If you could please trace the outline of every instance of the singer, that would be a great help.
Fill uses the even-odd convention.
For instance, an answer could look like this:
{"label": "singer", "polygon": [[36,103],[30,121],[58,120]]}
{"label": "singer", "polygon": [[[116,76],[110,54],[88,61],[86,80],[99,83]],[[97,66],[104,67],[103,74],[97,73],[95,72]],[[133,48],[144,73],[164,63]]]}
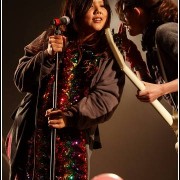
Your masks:
{"label": "singer", "polygon": [[[7,153],[10,163],[10,180],[23,180],[27,179],[40,180],[50,180],[50,138],[51,128],[55,128],[57,132],[56,140],[55,179],[60,180],[88,180],[90,171],[90,159],[93,149],[101,148],[98,125],[107,121],[111,118],[120,101],[125,81],[124,73],[120,70],[118,65],[109,48],[105,35],[105,28],[110,26],[111,11],[107,0],[67,0],[62,14],[70,18],[70,24],[58,24],[61,34],[55,34],[56,26],[52,25],[33,41],[25,47],[24,55],[19,61],[14,76],[14,81],[19,91],[27,93],[17,110],[13,113],[12,118],[14,122],[8,134],[6,141]],[[53,86],[55,77],[56,57],[59,58],[57,97],[57,108],[52,110],[53,98]]]}

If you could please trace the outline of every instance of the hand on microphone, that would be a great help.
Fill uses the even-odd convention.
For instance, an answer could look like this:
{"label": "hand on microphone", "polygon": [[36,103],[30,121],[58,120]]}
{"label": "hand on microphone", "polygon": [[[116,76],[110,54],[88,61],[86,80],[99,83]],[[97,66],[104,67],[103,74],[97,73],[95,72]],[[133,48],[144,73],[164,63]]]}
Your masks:
{"label": "hand on microphone", "polygon": [[48,119],[48,126],[52,128],[54,128],[61,129],[67,126],[67,120],[65,116],[63,114],[61,110],[57,109],[56,110],[52,109],[48,109],[46,112],[45,117],[49,118]]}
{"label": "hand on microphone", "polygon": [[66,37],[61,35],[53,35],[49,37],[49,39],[47,51],[50,56],[54,56],[57,52],[62,52],[65,46],[66,42]]}

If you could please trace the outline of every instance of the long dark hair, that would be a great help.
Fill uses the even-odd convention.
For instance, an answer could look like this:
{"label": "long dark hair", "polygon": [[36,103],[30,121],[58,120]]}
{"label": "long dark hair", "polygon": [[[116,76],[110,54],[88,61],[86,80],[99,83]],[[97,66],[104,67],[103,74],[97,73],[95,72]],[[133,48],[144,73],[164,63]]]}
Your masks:
{"label": "long dark hair", "polygon": [[[92,6],[93,0],[67,0],[66,3],[64,11],[64,15],[68,16],[70,19],[70,23],[66,28],[66,33],[67,37],[71,40],[76,40],[78,33],[78,31],[81,26],[82,19],[85,15],[91,6]],[[101,37],[103,37],[105,33],[104,29],[110,26],[111,14],[111,10],[109,4],[107,0],[104,0],[104,5],[108,13],[108,17],[105,25],[102,30],[101,30],[93,35],[90,40],[89,38],[88,40],[89,42],[87,43],[91,43],[92,46],[97,46],[98,42],[104,38]],[[83,42],[86,43],[88,42]]]}
{"label": "long dark hair", "polygon": [[[69,41],[77,41],[78,29],[81,25],[82,18],[83,18],[91,6],[92,6],[93,0],[65,0],[67,1],[62,1],[60,9],[60,16],[64,15],[69,17],[70,19],[70,23],[66,26],[60,26],[60,29],[62,33],[66,36],[67,36]],[[91,39],[88,39],[88,42],[82,42],[88,44],[94,49],[102,52],[103,51],[107,48],[107,44],[105,36],[105,29],[109,27],[110,26],[111,16],[111,11],[110,6],[108,2],[108,0],[104,0],[104,5],[108,13],[108,15],[106,23],[102,30],[99,31],[92,36]],[[51,26],[46,30],[46,35],[41,38],[32,48],[36,51],[38,51],[42,49],[47,46],[48,41],[48,37],[54,33],[54,28],[55,27]]]}

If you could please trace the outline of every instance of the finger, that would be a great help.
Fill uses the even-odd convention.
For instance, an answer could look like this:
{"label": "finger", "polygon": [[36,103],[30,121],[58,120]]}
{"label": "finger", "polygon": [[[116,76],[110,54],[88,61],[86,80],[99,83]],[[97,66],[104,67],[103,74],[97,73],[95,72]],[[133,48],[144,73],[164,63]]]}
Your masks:
{"label": "finger", "polygon": [[146,102],[150,102],[150,97],[145,95],[136,95],[137,98],[141,101]]}
{"label": "finger", "polygon": [[53,108],[46,110],[45,117],[50,117],[48,118],[52,119],[56,117],[59,117],[57,118],[62,117],[62,111],[58,109],[59,110],[56,110]]}
{"label": "finger", "polygon": [[58,124],[60,124],[63,119],[61,117],[60,119],[56,119],[50,120],[48,122],[49,125]]}
{"label": "finger", "polygon": [[135,94],[139,97],[146,96],[146,92],[143,90],[144,91],[138,90],[137,89],[137,94]]}
{"label": "finger", "polygon": [[52,124],[54,125],[49,125],[50,128],[61,129],[65,127],[63,124]]}
{"label": "finger", "polygon": [[51,35],[50,37],[49,35],[49,40],[58,39],[62,39],[64,37],[61,35]]}
{"label": "finger", "polygon": [[64,123],[63,119],[61,120],[49,120],[48,122],[48,126],[54,128],[61,128],[65,127],[65,123]]}
{"label": "finger", "polygon": [[58,109],[59,110],[54,110],[50,111],[50,115],[55,116],[55,115],[60,116],[62,113],[62,111]]}
{"label": "finger", "polygon": [[53,108],[46,110],[46,112],[45,116],[48,116],[53,110]]}
{"label": "finger", "polygon": [[147,96],[145,97],[149,96],[149,92],[145,89],[144,90],[140,90],[138,93],[139,96]]}
{"label": "finger", "polygon": [[52,48],[54,52],[62,52],[62,51],[64,47],[63,43],[57,43],[59,44],[55,43],[52,43]]}
{"label": "finger", "polygon": [[49,50],[50,52],[50,50],[56,52],[61,52],[64,46],[64,44],[63,39],[50,39],[49,42],[48,46]]}
{"label": "finger", "polygon": [[148,99],[136,96],[138,100],[140,100],[142,102],[149,102],[149,100]]}

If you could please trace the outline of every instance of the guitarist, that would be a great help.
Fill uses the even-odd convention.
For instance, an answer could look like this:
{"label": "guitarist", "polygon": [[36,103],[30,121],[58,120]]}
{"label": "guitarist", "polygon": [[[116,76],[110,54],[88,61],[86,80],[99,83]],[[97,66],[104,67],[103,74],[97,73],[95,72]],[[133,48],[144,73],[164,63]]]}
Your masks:
{"label": "guitarist", "polygon": [[[178,8],[176,4],[171,0],[118,0],[116,4],[116,11],[119,16],[120,20],[123,22],[120,26],[119,35],[121,38],[121,45],[124,50],[126,55],[126,59],[132,64],[138,64],[138,61],[141,61],[142,57],[137,55],[137,48],[134,48],[135,45],[127,38],[126,33],[126,28],[131,36],[142,35],[142,50],[146,52],[146,61],[152,81],[146,81],[146,82],[142,79],[146,88],[142,91],[138,90],[136,97],[143,102],[152,102],[160,97],[164,97],[173,108],[174,115],[177,121],[178,97]],[[143,68],[135,65],[134,66],[138,71]],[[175,125],[174,130],[178,131],[177,130],[177,125]]]}

